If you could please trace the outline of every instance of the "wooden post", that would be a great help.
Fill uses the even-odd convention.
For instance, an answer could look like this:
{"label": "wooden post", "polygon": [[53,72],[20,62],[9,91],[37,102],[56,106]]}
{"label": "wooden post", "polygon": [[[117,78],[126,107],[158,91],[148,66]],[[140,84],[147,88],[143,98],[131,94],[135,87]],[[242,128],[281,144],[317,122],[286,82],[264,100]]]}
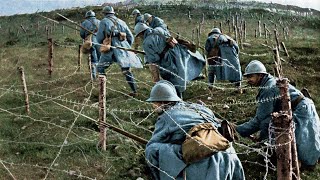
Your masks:
{"label": "wooden post", "polygon": [[99,144],[102,150],[106,151],[106,129],[104,125],[106,122],[106,77],[103,75],[99,75],[99,127],[100,131],[99,140]]}
{"label": "wooden post", "polygon": [[267,30],[265,22],[263,25],[264,27],[265,35],[265,39],[267,39]]}
{"label": "wooden post", "polygon": [[65,33],[65,29],[63,24],[62,29],[62,33],[64,34]]}
{"label": "wooden post", "polygon": [[222,26],[222,21],[221,23],[220,21],[219,26],[221,33],[223,33]]}
{"label": "wooden post", "polygon": [[88,56],[88,63],[90,78],[91,76],[91,81],[92,81],[97,77],[93,77],[92,74],[93,66],[92,68],[91,57],[91,53],[89,53]]}
{"label": "wooden post", "polygon": [[23,86],[23,91],[25,98],[25,107],[27,114],[30,114],[30,112],[29,99],[28,94],[27,87],[25,78],[24,69],[23,67],[18,67],[18,70],[20,74],[21,79]]}
{"label": "wooden post", "polygon": [[228,32],[231,33],[231,31],[230,20],[228,18],[227,22],[228,26]]}
{"label": "wooden post", "polygon": [[255,38],[257,38],[257,29],[255,29]]}
{"label": "wooden post", "polygon": [[238,42],[237,37],[238,39],[237,32],[237,28],[238,27],[234,26],[234,32],[235,38],[234,38],[236,42]]}
{"label": "wooden post", "polygon": [[27,32],[23,25],[21,24],[20,26],[24,32],[24,33],[28,33]]}
{"label": "wooden post", "polygon": [[280,78],[281,78],[282,73],[282,69],[281,64],[279,52],[278,48],[274,48],[273,50],[274,54],[275,66],[275,75]]}
{"label": "wooden post", "polygon": [[78,34],[78,26],[75,26],[75,34]]}
{"label": "wooden post", "polygon": [[242,36],[242,32],[240,27],[238,27],[238,31],[239,41],[238,41],[240,45],[240,48],[243,49]]}
{"label": "wooden post", "polygon": [[37,25],[37,29],[39,32],[40,26],[40,22],[38,20]]}
{"label": "wooden post", "polygon": [[52,38],[48,38],[48,66],[49,64],[48,71],[50,77],[52,75],[53,67],[53,43]]}
{"label": "wooden post", "polygon": [[290,130],[292,123],[292,117],[290,101],[290,97],[288,91],[288,80],[285,78],[281,78],[277,81],[277,85],[280,89],[281,101],[281,111],[272,113],[273,120],[273,124],[275,127],[276,147],[275,151],[277,156],[277,180],[292,180],[292,151],[291,147],[292,135],[292,131]]}
{"label": "wooden post", "polygon": [[46,31],[47,39],[51,38],[50,37],[49,29],[47,25],[46,27]]}
{"label": "wooden post", "polygon": [[192,29],[192,35],[191,38],[193,44],[194,42],[194,37],[195,31],[196,30]]}
{"label": "wooden post", "polygon": [[79,44],[78,49],[78,66],[77,70],[79,71],[81,68],[81,63],[82,53],[81,48],[82,50],[82,46],[83,45]]}
{"label": "wooden post", "polygon": [[204,13],[202,13],[202,19],[201,24],[204,24],[205,20],[204,15]]}
{"label": "wooden post", "polygon": [[285,41],[286,39],[286,34],[285,27],[283,27],[283,35]]}
{"label": "wooden post", "polygon": [[235,21],[234,23],[235,20],[233,15],[232,17],[232,27],[236,26],[235,25]]}
{"label": "wooden post", "polygon": [[278,37],[277,31],[278,30],[274,29],[274,33],[276,42],[276,46],[279,51],[280,49],[280,45]]}
{"label": "wooden post", "polygon": [[289,57],[289,55],[286,47],[284,43],[285,42],[281,42],[281,44],[280,44],[285,53],[286,56]]}
{"label": "wooden post", "polygon": [[246,35],[247,37],[246,28],[246,21],[244,21],[243,26],[244,40],[245,42],[246,40]]}
{"label": "wooden post", "polygon": [[[261,37],[261,23],[259,19],[258,23],[258,27],[259,37]],[[265,24],[264,23],[264,25],[265,25]]]}

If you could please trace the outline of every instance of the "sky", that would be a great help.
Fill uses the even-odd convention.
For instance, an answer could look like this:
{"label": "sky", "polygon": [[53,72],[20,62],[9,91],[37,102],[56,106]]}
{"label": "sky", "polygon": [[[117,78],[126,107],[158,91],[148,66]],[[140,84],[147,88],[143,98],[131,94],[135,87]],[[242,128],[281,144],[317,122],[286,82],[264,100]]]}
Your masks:
{"label": "sky", "polygon": [[[16,14],[33,13],[37,11],[37,10],[42,11],[50,11],[56,9],[65,9],[75,7],[84,7],[90,5],[100,5],[106,2],[114,2],[125,1],[123,0],[1,0],[0,7],[0,16],[7,16]],[[316,9],[320,11],[320,0],[257,0],[255,1],[268,2],[272,2],[274,3],[294,5],[306,8],[311,8]],[[250,0],[242,0],[245,1],[252,1]]]}

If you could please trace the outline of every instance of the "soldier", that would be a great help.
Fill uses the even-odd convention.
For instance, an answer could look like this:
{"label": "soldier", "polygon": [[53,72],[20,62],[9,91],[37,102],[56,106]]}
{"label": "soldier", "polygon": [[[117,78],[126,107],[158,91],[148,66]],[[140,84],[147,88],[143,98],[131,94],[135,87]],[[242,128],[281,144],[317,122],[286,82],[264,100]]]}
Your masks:
{"label": "soldier", "polygon": [[144,17],[140,12],[138,9],[134,9],[132,13],[132,14],[135,18],[135,26],[138,22],[143,23],[144,23]]}
{"label": "soldier", "polygon": [[[80,31],[80,35],[84,42],[90,42],[97,43],[96,36],[96,32],[98,31],[99,23],[100,25],[100,20],[96,19],[95,14],[94,12],[90,10],[91,11],[86,12],[85,16],[86,20],[81,23],[81,26],[94,33],[94,35],[90,34],[89,32],[84,29],[81,28]],[[96,44],[91,44],[89,48],[88,46],[88,52],[89,52],[91,57],[92,77],[94,80],[96,77],[96,67],[99,60],[100,56],[99,46]]]}
{"label": "soldier", "polygon": [[168,31],[168,27],[161,18],[154,16],[148,13],[145,13],[144,15],[144,19],[145,23],[149,25],[150,27],[154,29],[154,28],[159,27],[163,28],[164,30]]}
{"label": "soldier", "polygon": [[209,66],[208,69],[208,74],[209,88],[211,91],[212,86],[216,79],[219,80],[228,80],[233,83],[234,83],[240,93],[242,92],[240,88],[241,84],[242,76],[241,68],[238,53],[239,55],[239,49],[237,43],[227,35],[222,34],[219,28],[213,28],[209,34],[205,44],[205,48],[207,55],[207,61]]}
{"label": "soldier", "polygon": [[205,64],[205,61],[202,55],[197,51],[191,52],[186,45],[179,44],[167,31],[160,27],[153,29],[146,25],[142,23],[138,23],[135,27],[134,31],[137,37],[143,38],[143,48],[145,52],[145,61],[149,66],[154,83],[160,80],[159,73],[163,79],[167,80],[174,84],[177,90],[179,96],[182,97],[182,93],[186,90],[187,81],[188,82],[198,77],[202,70]]}
{"label": "soldier", "polygon": [[[312,100],[306,97],[298,90],[293,86],[289,84],[289,92],[291,101],[291,105],[293,117],[293,121],[295,122],[295,133],[297,148],[298,158],[301,162],[303,167],[309,168],[315,166],[320,156],[320,124],[318,115],[314,104]],[[259,103],[255,117],[247,122],[236,127],[237,132],[242,136],[247,137],[259,131],[260,131],[260,135],[257,139],[260,141],[269,138],[269,124],[272,118],[271,113],[280,111],[280,102],[277,100],[272,98],[279,96],[279,89],[276,85],[276,78],[266,72],[265,66],[259,61],[253,60],[246,67],[244,76],[247,78],[248,84],[259,87],[259,91],[256,99],[260,101],[268,99],[270,100]]]}
{"label": "soldier", "polygon": [[138,56],[132,52],[127,51],[115,48],[117,46],[126,48],[130,48],[134,41],[134,37],[125,22],[115,16],[114,8],[110,6],[103,7],[103,12],[105,16],[103,20],[101,20],[98,32],[97,33],[97,39],[98,43],[103,44],[100,49],[102,53],[98,65],[98,70],[99,74],[105,74],[105,69],[107,68],[114,62],[118,63],[121,67],[121,69],[126,78],[126,80],[130,87],[131,91],[128,95],[132,96],[136,96],[137,92],[134,77],[130,70],[130,67],[142,68],[142,65]]}
{"label": "soldier", "polygon": [[159,114],[155,125],[155,129],[149,142],[147,143],[145,151],[147,161],[155,180],[176,179],[200,180],[211,179],[228,179],[241,180],[245,179],[243,168],[241,163],[232,145],[224,151],[219,151],[208,157],[204,157],[197,161],[189,163],[186,163],[183,157],[182,144],[186,138],[186,133],[194,126],[201,123],[210,123],[217,128],[220,126],[212,111],[204,106],[199,104],[191,103],[187,103],[183,101],[177,96],[175,88],[169,81],[161,80],[155,84],[150,93],[150,97],[147,101],[153,103],[154,110]]}

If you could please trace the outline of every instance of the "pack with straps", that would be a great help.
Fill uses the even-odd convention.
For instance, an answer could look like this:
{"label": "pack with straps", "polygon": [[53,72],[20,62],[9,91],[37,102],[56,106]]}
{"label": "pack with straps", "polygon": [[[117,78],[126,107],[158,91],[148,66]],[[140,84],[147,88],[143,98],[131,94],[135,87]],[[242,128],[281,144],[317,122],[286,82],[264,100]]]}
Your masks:
{"label": "pack with straps", "polygon": [[226,138],[222,136],[218,130],[208,118],[209,115],[206,114],[201,112],[194,108],[190,108],[198,112],[207,122],[205,123],[201,123],[194,126],[189,130],[187,136],[185,140],[182,144],[182,154],[184,162],[187,164],[193,163],[199,161],[203,159],[211,156],[215,153],[220,151],[224,151],[230,147],[230,143]]}

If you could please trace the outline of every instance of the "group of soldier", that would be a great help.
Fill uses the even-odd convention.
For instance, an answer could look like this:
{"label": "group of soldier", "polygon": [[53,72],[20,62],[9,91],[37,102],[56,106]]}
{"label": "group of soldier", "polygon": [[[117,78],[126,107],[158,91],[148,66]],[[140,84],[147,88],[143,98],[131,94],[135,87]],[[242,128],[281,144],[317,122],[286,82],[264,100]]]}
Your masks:
{"label": "group of soldier", "polygon": [[[130,49],[136,37],[141,39],[144,52],[144,63],[149,66],[152,79],[155,84],[151,90],[150,97],[147,101],[152,103],[155,111],[159,116],[156,122],[154,132],[146,147],[146,158],[155,179],[245,179],[243,167],[232,146],[224,151],[219,151],[210,156],[191,164],[187,164],[183,159],[181,145],[190,129],[197,124],[210,121],[217,128],[221,126],[219,120],[215,117],[213,112],[203,104],[187,103],[182,100],[182,94],[186,89],[188,82],[197,78],[208,62],[208,86],[211,91],[216,80],[229,80],[241,92],[242,73],[239,58],[239,49],[236,41],[224,34],[217,28],[213,28],[208,35],[205,45],[207,60],[203,57],[189,41],[172,37],[168,27],[161,18],[146,13],[142,15],[138,9],[133,10],[132,14],[135,18],[134,36],[125,22],[115,16],[115,10],[110,6],[105,6],[102,11],[105,16],[101,21],[97,20],[93,11],[89,11],[85,14],[86,19],[81,25],[86,29],[81,29],[80,35],[87,42],[89,36],[92,44],[90,49],[92,68],[92,75],[95,79],[97,72],[105,76],[105,70],[114,62],[120,65],[122,71],[131,89],[130,96],[137,96],[137,89],[134,77],[129,68],[143,68],[139,57],[133,52],[118,48],[119,47]],[[280,93],[276,83],[277,79],[267,72],[265,66],[259,60],[253,60],[247,66],[243,75],[247,80],[248,84],[260,88],[256,98],[259,102],[255,116],[244,124],[238,125],[233,125],[237,133],[244,137],[248,137],[260,130],[257,140],[261,141],[270,138],[270,125],[272,121],[271,113],[280,111],[280,101],[276,98]],[[303,167],[314,167],[317,163],[320,156],[320,125],[319,118],[313,101],[291,85],[288,85],[294,124],[298,158]],[[92,36],[87,30],[94,32]]]}

